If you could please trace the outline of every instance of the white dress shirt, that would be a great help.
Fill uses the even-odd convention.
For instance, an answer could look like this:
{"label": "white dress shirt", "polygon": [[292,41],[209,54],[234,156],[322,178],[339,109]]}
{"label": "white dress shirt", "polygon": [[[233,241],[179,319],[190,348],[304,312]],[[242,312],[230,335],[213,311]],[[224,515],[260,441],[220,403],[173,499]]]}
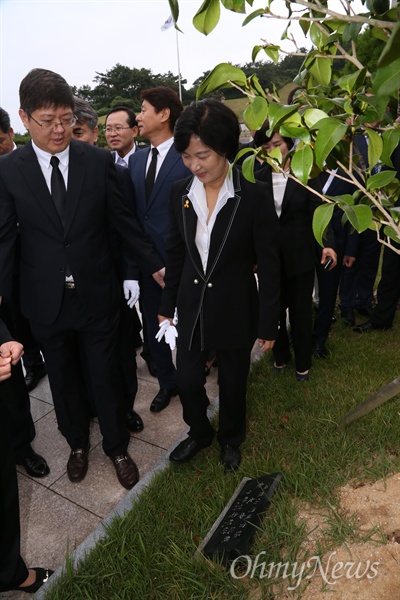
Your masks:
{"label": "white dress shirt", "polygon": [[[169,139],[158,146],[157,147],[158,152],[157,159],[156,173],[155,178],[156,178],[158,174],[164,160],[168,152],[173,144],[173,137],[169,138]],[[152,144],[148,157],[146,165],[146,175],[152,158],[152,150],[154,147]]]}

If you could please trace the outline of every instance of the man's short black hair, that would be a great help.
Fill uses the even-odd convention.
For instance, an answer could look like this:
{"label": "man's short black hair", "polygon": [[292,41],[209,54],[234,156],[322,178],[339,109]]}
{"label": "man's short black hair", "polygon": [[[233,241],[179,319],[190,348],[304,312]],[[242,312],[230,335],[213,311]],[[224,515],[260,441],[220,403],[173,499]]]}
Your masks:
{"label": "man's short black hair", "polygon": [[8,134],[10,132],[10,128],[11,126],[9,114],[2,108],[0,108],[0,129],[4,134]]}
{"label": "man's short black hair", "polygon": [[35,68],[30,71],[21,82],[19,90],[20,100],[20,107],[29,115],[36,110],[45,107],[55,106],[56,107],[70,107],[74,110],[74,98],[70,87],[64,78],[60,75],[49,70],[39,68]]}
{"label": "man's short black hair", "polygon": [[138,125],[136,119],[136,115],[134,111],[130,108],[126,106],[121,105],[111,108],[106,116],[105,123],[106,125],[108,117],[113,113],[122,111],[126,113],[128,117],[127,122],[130,128],[132,128]]}
{"label": "man's short black hair", "polygon": [[203,143],[219,154],[225,156],[231,161],[235,158],[239,145],[240,128],[238,120],[235,114],[228,106],[217,100],[210,98],[192,104],[184,110],[176,124],[174,132],[174,145],[178,152],[183,153],[190,144],[190,139],[192,135],[198,136]]}
{"label": "man's short black hair", "polygon": [[176,122],[183,110],[183,105],[175,91],[165,86],[160,86],[142,91],[141,97],[152,105],[156,113],[158,113],[167,107],[170,111],[170,115],[169,122],[171,131],[173,131]]}

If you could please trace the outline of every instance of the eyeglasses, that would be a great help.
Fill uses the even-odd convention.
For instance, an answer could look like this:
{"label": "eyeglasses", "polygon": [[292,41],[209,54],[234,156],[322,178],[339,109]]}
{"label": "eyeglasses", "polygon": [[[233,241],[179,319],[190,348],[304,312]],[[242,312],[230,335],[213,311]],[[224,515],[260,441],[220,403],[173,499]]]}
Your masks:
{"label": "eyeglasses", "polygon": [[76,116],[71,117],[69,118],[61,119],[60,122],[50,121],[45,121],[41,123],[36,120],[31,114],[27,115],[38,125],[43,129],[53,131],[60,127],[65,129],[72,128],[76,124],[77,120]]}
{"label": "eyeglasses", "polygon": [[115,132],[117,134],[122,132],[123,130],[128,129],[132,129],[129,126],[125,127],[117,125],[118,126],[113,127],[109,126],[105,127],[105,133],[108,134]]}

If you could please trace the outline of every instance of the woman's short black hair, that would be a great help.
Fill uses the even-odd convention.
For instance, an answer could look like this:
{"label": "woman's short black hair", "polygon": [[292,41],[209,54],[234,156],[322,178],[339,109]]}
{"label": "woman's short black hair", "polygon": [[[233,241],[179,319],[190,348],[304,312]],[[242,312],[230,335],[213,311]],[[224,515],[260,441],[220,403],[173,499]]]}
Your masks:
{"label": "woman's short black hair", "polygon": [[[267,136],[266,134],[269,129],[269,123],[267,119],[260,129],[256,131],[253,138],[255,146],[258,147],[268,143],[278,131],[274,131],[271,136]],[[293,147],[293,141],[290,137],[281,136],[287,145],[289,150]]]}
{"label": "woman's short black hair", "polygon": [[183,153],[190,144],[190,140],[192,135],[198,136],[203,143],[219,154],[227,157],[231,162],[235,157],[239,147],[239,142],[240,128],[238,120],[234,112],[220,101],[210,98],[192,104],[185,109],[177,121],[174,130],[174,144],[176,149],[179,153]]}

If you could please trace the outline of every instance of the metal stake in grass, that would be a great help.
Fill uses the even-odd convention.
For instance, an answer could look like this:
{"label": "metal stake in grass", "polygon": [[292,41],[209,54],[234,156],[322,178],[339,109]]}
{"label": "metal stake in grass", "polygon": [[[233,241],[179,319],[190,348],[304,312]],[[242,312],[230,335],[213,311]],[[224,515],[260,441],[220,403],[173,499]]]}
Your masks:
{"label": "metal stake in grass", "polygon": [[400,393],[400,376],[388,384],[383,387],[370,397],[361,403],[344,416],[339,422],[340,426],[344,427],[363,416],[365,416],[373,410]]}

